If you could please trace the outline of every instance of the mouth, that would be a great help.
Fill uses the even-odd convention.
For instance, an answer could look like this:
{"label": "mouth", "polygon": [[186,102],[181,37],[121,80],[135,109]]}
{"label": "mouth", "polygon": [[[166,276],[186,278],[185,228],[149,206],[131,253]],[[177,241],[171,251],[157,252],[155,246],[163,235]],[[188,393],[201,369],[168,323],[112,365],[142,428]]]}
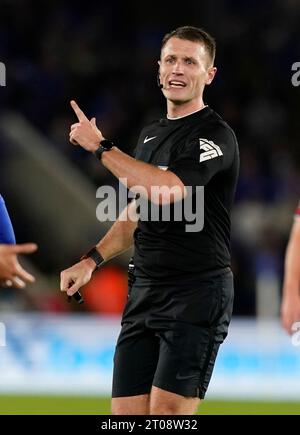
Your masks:
{"label": "mouth", "polygon": [[169,86],[169,87],[174,88],[183,88],[187,86],[185,82],[178,80],[171,80],[168,82]]}

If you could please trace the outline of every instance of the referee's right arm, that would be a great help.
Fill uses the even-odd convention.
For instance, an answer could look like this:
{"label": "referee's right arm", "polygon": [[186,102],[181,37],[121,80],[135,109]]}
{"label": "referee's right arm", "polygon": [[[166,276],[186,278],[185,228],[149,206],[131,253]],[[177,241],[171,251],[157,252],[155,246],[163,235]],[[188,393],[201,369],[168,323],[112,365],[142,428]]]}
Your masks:
{"label": "referee's right arm", "polygon": [[120,213],[119,217],[107,233],[99,242],[96,246],[97,249],[103,257],[105,261],[107,261],[120,254],[128,250],[132,246],[134,241],[133,236],[135,230],[137,226],[138,216],[136,212],[136,201],[132,200],[124,210]]}
{"label": "referee's right arm", "polygon": [[[134,199],[121,213],[119,217],[104,237],[95,245],[105,262],[129,249],[133,244],[134,239],[133,235],[137,225],[138,217],[136,213],[136,202]],[[92,274],[96,267],[96,264],[92,258],[85,258],[80,261],[71,267],[61,272],[61,280],[60,285],[61,291],[65,291],[70,296],[79,290],[79,288],[86,284],[90,281]]]}

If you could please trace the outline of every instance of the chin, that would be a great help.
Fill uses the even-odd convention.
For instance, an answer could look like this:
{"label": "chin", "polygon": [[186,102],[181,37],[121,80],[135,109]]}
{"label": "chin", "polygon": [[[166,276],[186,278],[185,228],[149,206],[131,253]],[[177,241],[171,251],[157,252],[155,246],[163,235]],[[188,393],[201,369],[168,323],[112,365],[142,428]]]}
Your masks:
{"label": "chin", "polygon": [[169,92],[167,91],[165,95],[166,99],[176,105],[181,105],[189,102],[192,98],[189,96],[185,94],[186,95],[183,95],[178,92]]}
{"label": "chin", "polygon": [[171,97],[173,98],[166,98],[175,105],[182,105],[189,102],[190,100],[191,99],[180,98],[182,99]]}

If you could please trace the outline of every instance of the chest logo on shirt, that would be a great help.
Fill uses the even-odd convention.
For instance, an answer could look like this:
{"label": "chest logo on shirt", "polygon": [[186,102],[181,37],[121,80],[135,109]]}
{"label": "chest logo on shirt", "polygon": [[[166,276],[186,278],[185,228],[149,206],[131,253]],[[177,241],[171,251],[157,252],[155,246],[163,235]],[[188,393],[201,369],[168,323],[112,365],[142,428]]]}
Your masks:
{"label": "chest logo on shirt", "polygon": [[145,143],[149,141],[156,138],[158,136],[150,137],[146,136],[145,140],[144,138],[144,143]]}
{"label": "chest logo on shirt", "polygon": [[200,146],[200,150],[201,150],[205,151],[200,154],[200,163],[204,161],[218,157],[223,155],[223,153],[218,145],[217,145],[212,141],[206,140],[208,139],[199,138]]}

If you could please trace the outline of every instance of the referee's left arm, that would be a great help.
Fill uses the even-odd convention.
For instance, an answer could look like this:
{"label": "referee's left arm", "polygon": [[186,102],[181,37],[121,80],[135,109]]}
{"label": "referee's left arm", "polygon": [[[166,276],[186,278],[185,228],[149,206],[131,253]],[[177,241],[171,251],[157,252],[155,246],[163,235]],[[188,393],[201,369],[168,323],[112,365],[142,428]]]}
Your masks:
{"label": "referee's left arm", "polygon": [[[127,188],[131,189],[136,193],[140,194],[156,204],[165,204],[183,199],[187,193],[186,189],[180,178],[170,171],[164,171],[151,164],[146,163],[135,159],[122,152],[118,148],[114,147],[108,152],[102,152],[101,161],[108,170],[119,179],[125,179]],[[88,151],[95,152],[99,147],[100,143],[104,138],[101,132],[96,126],[95,117],[90,121],[74,100],[72,100],[71,105],[79,121],[71,126],[70,137],[70,142],[75,145],[79,145]],[[140,187],[144,188],[144,192],[141,188]]]}
{"label": "referee's left arm", "polygon": [[[186,189],[179,177],[172,172],[162,170],[151,164],[133,158],[124,153],[114,146],[109,152],[103,152],[101,160],[102,164],[114,175],[119,179],[123,178],[126,179],[127,187],[138,193],[143,194],[143,192],[139,190],[137,186],[143,187],[147,193],[147,198],[156,204],[165,204],[183,199],[186,195]],[[170,191],[173,192],[170,196]]]}

